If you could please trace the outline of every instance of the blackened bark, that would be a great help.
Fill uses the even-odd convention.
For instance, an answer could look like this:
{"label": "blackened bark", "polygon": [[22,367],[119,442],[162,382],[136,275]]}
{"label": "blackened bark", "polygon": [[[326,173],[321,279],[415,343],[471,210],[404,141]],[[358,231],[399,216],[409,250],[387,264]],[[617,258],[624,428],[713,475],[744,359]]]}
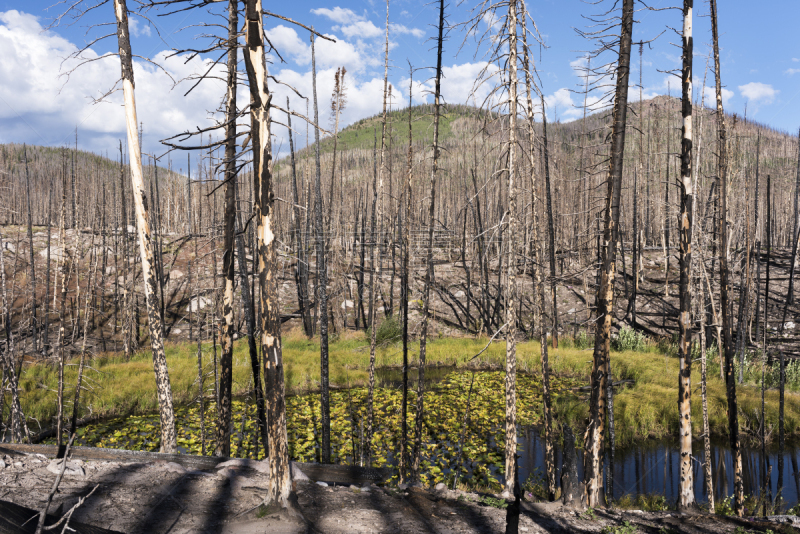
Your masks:
{"label": "blackened bark", "polygon": [[595,507],[601,504],[603,434],[606,408],[604,399],[607,379],[606,371],[610,348],[610,336],[614,310],[613,305],[616,252],[618,236],[620,198],[622,183],[630,60],[633,25],[633,0],[623,0],[621,20],[621,31],[614,110],[611,155],[608,174],[602,254],[601,277],[597,298],[596,328],[591,383],[590,416],[585,438],[584,468],[588,506]]}

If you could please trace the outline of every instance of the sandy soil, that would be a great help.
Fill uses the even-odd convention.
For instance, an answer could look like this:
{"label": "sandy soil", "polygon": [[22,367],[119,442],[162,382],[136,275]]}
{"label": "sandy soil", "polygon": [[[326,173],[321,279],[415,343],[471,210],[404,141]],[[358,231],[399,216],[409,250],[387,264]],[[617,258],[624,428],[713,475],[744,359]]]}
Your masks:
{"label": "sandy soil", "polygon": [[[296,473],[293,511],[261,507],[266,482],[265,465],[259,462],[233,460],[208,471],[190,471],[177,464],[160,462],[146,463],[90,462],[70,460],[69,466],[73,473],[65,475],[50,511],[57,514],[68,509],[97,485],[97,490],[73,516],[76,521],[129,534],[152,533],[297,534],[311,532],[338,534],[353,533],[440,534],[505,532],[508,511],[483,504],[480,495],[460,491],[370,486],[324,486]],[[572,511],[554,503],[539,504],[522,502],[519,520],[519,532],[542,533],[671,533],[702,534],[757,532],[800,532],[789,526],[697,514],[682,515],[675,512],[649,513],[638,511],[595,511],[589,514]],[[0,499],[33,509],[42,508],[55,478],[51,460],[40,455],[3,456],[4,468],[0,468]],[[611,530],[624,525],[626,521],[637,530]]]}

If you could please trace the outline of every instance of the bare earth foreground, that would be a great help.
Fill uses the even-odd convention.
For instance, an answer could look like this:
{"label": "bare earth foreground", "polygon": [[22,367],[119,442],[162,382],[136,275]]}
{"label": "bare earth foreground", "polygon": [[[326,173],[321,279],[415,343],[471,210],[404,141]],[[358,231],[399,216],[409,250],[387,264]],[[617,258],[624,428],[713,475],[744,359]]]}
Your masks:
{"label": "bare earth foreground", "polygon": [[[507,511],[480,503],[481,495],[459,491],[409,488],[405,491],[390,487],[368,486],[324,486],[309,480],[295,466],[294,480],[298,513],[261,508],[266,480],[265,463],[234,459],[207,470],[188,470],[177,463],[157,462],[124,463],[118,462],[69,460],[68,467],[50,510],[56,516],[60,516],[97,485],[97,489],[73,515],[72,521],[129,534],[197,533],[253,534],[257,533],[296,534],[309,532],[332,533],[505,533]],[[519,520],[519,532],[542,533],[689,533],[800,532],[788,524],[764,523],[699,514],[683,515],[674,512],[648,513],[636,511],[597,511],[580,514],[554,503],[534,504],[522,502]],[[55,480],[55,462],[40,454],[0,455],[0,500],[37,510],[42,508]],[[34,521],[15,531],[0,513],[0,532],[34,532]]]}

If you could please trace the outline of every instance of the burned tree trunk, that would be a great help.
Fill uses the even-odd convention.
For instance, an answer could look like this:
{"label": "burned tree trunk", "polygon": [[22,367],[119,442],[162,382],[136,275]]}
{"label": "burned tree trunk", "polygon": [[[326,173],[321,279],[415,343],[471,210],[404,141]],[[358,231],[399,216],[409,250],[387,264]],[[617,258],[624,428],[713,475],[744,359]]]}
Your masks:
{"label": "burned tree trunk", "polygon": [[725,359],[725,375],[728,412],[729,434],[734,474],[734,508],[737,515],[742,517],[744,509],[744,493],[742,463],[739,435],[738,412],[734,371],[734,356],[731,335],[731,323],[729,297],[730,286],[727,256],[728,246],[727,203],[727,136],[722,98],[722,89],[720,68],[717,11],[716,0],[710,0],[714,62],[715,66],[716,96],[718,131],[718,174],[720,206],[719,219],[720,305],[722,318],[723,348]]}
{"label": "burned tree trunk", "polygon": [[264,44],[263,11],[261,0],[246,0],[246,47],[244,52],[251,97],[251,135],[253,150],[254,201],[257,236],[257,248],[258,266],[260,302],[261,342],[268,412],[269,481],[266,498],[266,502],[276,502],[287,507],[291,485],[286,418],[284,374],[282,355],[280,311],[278,297],[277,255],[273,222],[272,158],[270,112],[271,94],[268,87],[268,77]]}
{"label": "burned tree trunk", "polygon": [[214,456],[230,457],[230,430],[232,399],[233,347],[234,315],[235,256],[236,188],[236,121],[237,57],[238,7],[236,0],[230,0],[228,12],[228,45],[225,159],[225,224],[223,267],[224,282],[222,316],[221,353],[219,364],[220,372],[217,405],[217,440]]}
{"label": "burned tree trunk", "polygon": [[610,349],[610,338],[613,316],[615,265],[618,235],[627,109],[628,86],[633,22],[633,0],[623,0],[621,20],[621,32],[614,107],[611,155],[607,180],[607,189],[600,284],[597,296],[596,328],[591,383],[590,415],[585,437],[584,469],[588,506],[595,507],[601,505],[603,435],[606,411],[605,400],[607,377],[606,372]]}
{"label": "burned tree trunk", "polygon": [[129,35],[126,0],[114,0],[117,25],[117,34],[122,74],[128,142],[130,153],[131,179],[134,201],[148,317],[148,321],[159,405],[161,430],[161,452],[174,453],[177,449],[173,404],[169,376],[163,342],[163,333],[157,287],[157,281],[153,266],[153,255],[151,233],[148,218],[149,207],[144,184],[137,124],[132,57]]}
{"label": "burned tree trunk", "polygon": [[693,39],[692,34],[693,0],[684,0],[682,94],[682,116],[683,120],[681,152],[681,215],[679,221],[680,245],[680,281],[679,298],[680,306],[679,329],[679,359],[680,363],[678,404],[679,408],[680,484],[679,507],[684,508],[692,506],[695,502],[693,485],[691,403],[691,368],[692,364],[691,345],[692,326],[691,313],[692,296],[691,289],[691,280],[693,205],[694,199],[692,179],[692,83]]}

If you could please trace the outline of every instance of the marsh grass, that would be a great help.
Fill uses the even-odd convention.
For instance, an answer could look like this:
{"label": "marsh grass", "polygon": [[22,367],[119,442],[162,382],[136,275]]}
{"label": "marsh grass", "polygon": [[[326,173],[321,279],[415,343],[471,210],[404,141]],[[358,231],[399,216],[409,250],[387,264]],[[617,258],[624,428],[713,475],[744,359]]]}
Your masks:
{"label": "marsh grass", "polygon": [[[640,351],[611,352],[613,379],[632,379],[634,384],[618,389],[615,399],[615,419],[619,447],[643,438],[667,438],[677,435],[677,401],[678,363],[671,340],[658,341],[636,339],[632,342]],[[85,378],[86,390],[82,395],[81,416],[92,414],[104,417],[157,412],[157,400],[150,352],[141,350],[128,363],[120,355],[102,355],[93,360]],[[486,338],[444,337],[429,341],[427,363],[433,366],[502,370],[505,362],[505,342],[495,340],[479,357],[473,358],[489,343]],[[337,387],[359,387],[368,382],[369,342],[364,332],[344,332],[330,345],[330,381]],[[289,393],[311,392],[319,389],[319,345],[316,339],[309,340],[297,329],[283,335],[286,386]],[[24,392],[22,397],[24,413],[45,427],[50,425],[56,409],[57,367],[44,364],[30,364],[25,367],[21,384]],[[173,344],[165,348],[175,404],[187,404],[198,398],[196,344]],[[550,364],[554,373],[588,383],[593,353],[584,347],[588,335],[576,339],[564,339],[559,349],[550,352]],[[708,390],[710,427],[713,436],[727,436],[727,407],[724,384],[719,378],[716,353],[709,350]],[[579,432],[587,415],[589,393],[576,388],[569,394],[562,395],[554,407],[557,422],[568,422]],[[792,364],[791,374],[799,379],[787,385],[785,426],[787,438],[800,437],[800,394],[792,391],[800,388],[800,364]],[[251,387],[250,366],[246,340],[240,339],[234,345],[234,394],[245,394]],[[518,370],[539,377],[541,368],[538,343],[529,341],[517,344]],[[760,410],[760,387],[751,381],[737,388],[740,411],[746,415]],[[402,348],[387,335],[388,341],[378,347],[376,366],[398,366],[402,364]],[[777,427],[778,391],[770,388],[766,395],[766,422]],[[699,388],[699,361],[693,368],[693,419],[699,422],[702,416]],[[207,396],[213,396],[213,367],[210,344],[203,344]],[[66,372],[67,391],[74,387],[77,365],[72,361]],[[412,367],[416,367],[419,343],[410,343],[409,358]],[[745,376],[755,378],[755,364],[749,364],[752,369]]]}

